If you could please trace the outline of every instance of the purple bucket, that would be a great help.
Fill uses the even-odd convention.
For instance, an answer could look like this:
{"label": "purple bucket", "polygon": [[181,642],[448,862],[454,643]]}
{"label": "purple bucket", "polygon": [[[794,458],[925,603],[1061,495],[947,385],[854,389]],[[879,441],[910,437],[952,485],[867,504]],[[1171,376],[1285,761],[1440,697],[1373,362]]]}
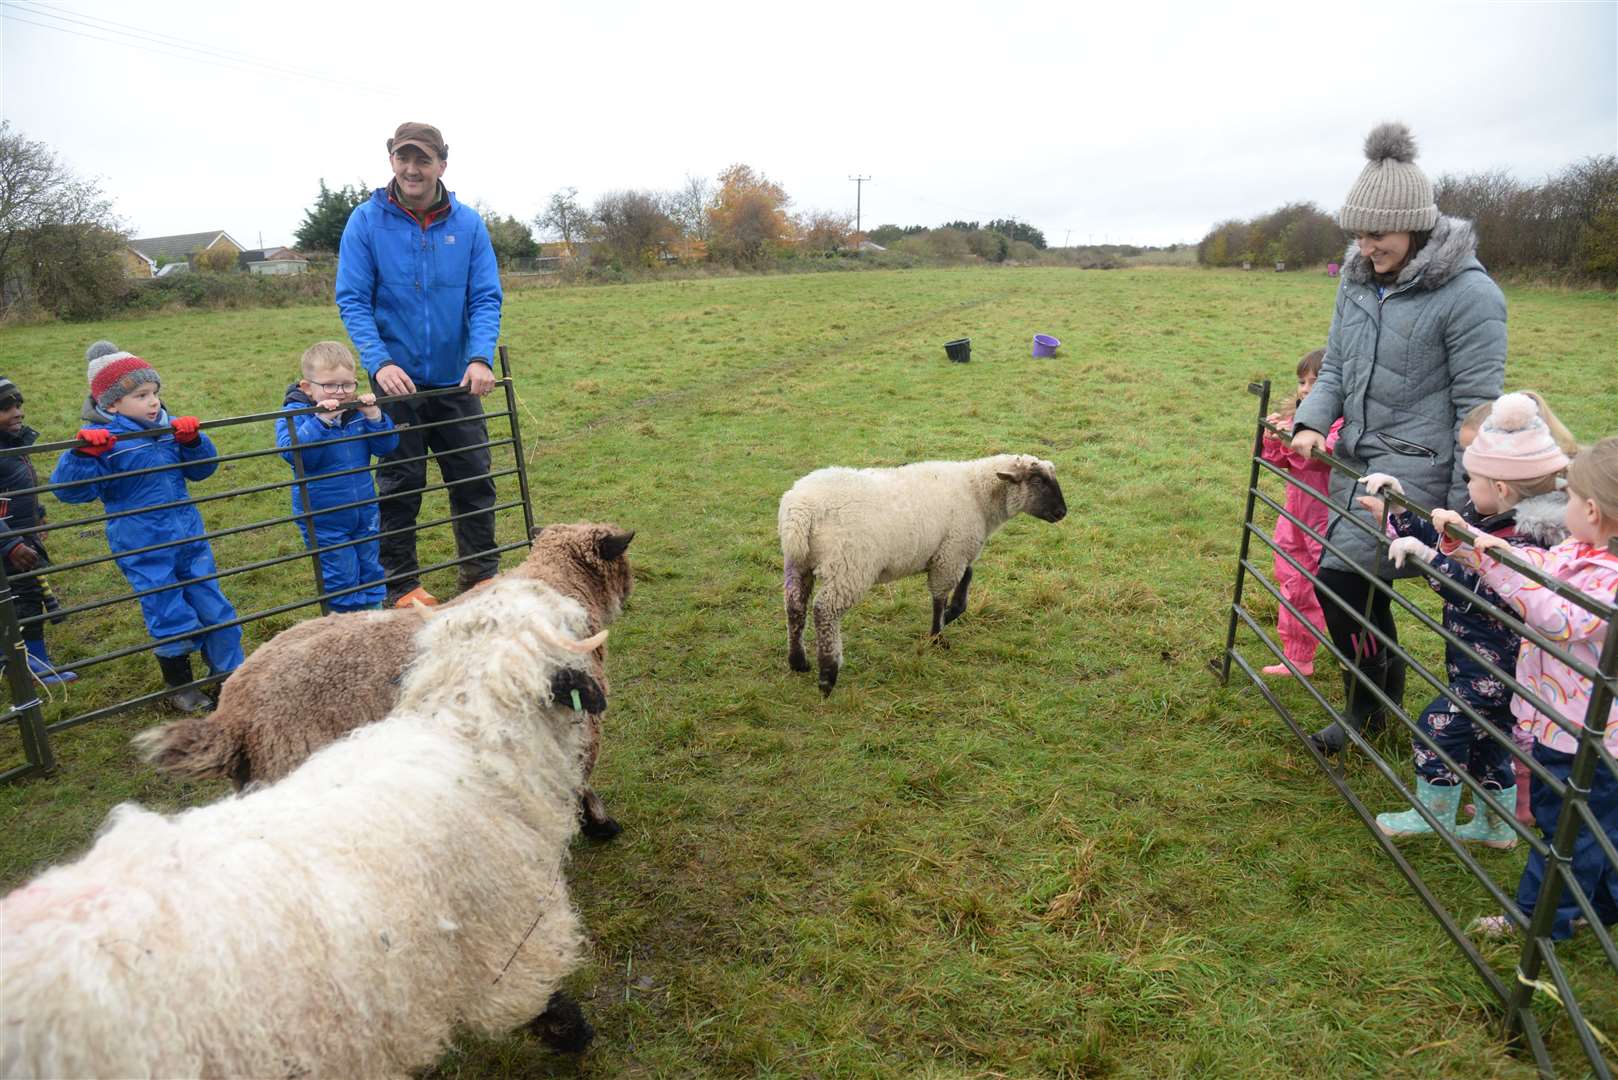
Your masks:
{"label": "purple bucket", "polygon": [[1053,356],[1061,343],[1058,339],[1052,336],[1043,334],[1036,334],[1033,338],[1032,357],[1041,358]]}

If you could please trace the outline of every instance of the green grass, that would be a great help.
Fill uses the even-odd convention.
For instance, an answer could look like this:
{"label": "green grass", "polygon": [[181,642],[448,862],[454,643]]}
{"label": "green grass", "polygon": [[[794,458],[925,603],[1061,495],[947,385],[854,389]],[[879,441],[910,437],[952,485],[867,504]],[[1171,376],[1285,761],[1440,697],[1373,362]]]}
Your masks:
{"label": "green grass", "polygon": [[[1296,357],[1324,340],[1335,284],[1322,276],[1152,270],[1110,272],[1028,269],[810,275],[516,292],[505,308],[538,520],[610,520],[636,530],[637,589],[612,637],[613,702],[596,783],[627,830],[615,844],[576,849],[572,885],[595,946],[574,983],[600,1035],[581,1064],[556,1059],[523,1040],[461,1040],[437,1076],[1530,1076],[1498,1038],[1485,988],[1256,692],[1220,688],[1204,666],[1222,648],[1255,407],[1245,384],[1268,375],[1287,387]],[[974,456],[1030,450],[1055,461],[1072,512],[1059,526],[1019,517],[991,541],[978,564],[970,610],[937,648],[924,642],[931,606],[921,578],[877,588],[845,620],[846,667],[830,700],[786,666],[774,508],[781,492],[811,468]],[[342,333],[334,310],[305,307],[8,330],[0,340],[0,370],[23,378],[31,421],[53,439],[76,429],[84,344],[105,335],[157,364],[171,408],[215,417],[274,408],[304,346]],[[82,851],[108,809],[124,798],[179,808],[221,792],[156,776],[129,753],[128,736],[158,718],[150,713],[95,722],[57,735],[58,775],[0,789],[0,884]],[[1618,302],[1613,295],[1512,288],[1510,386],[1539,388],[1581,438],[1608,434],[1618,410]],[[154,665],[142,656],[88,673],[53,716],[158,687]],[[1588,938],[1563,951],[1591,1020],[1618,1036],[1618,990]],[[1435,845],[1408,851],[1437,894],[1463,918],[1489,910],[1484,891]],[[54,647],[69,657],[143,637],[130,609],[52,629]],[[308,591],[306,565],[226,581],[244,612]],[[217,544],[221,564],[298,550],[296,532],[287,526]],[[283,492],[215,503],[205,516],[216,527],[281,514]],[[122,587],[108,566],[63,583],[73,603]],[[95,527],[53,535],[56,561],[104,550]],[[1346,774],[1373,807],[1391,806],[1393,792],[1357,757]],[[194,493],[280,476],[273,460],[225,470]],[[1582,1059],[1564,1021],[1549,1036],[1564,1069],[1579,1074]],[[1511,889],[1523,855],[1489,852],[1483,861]],[[218,436],[225,451],[255,446],[263,431],[231,427]],[[1063,338],[1054,361],[1028,357],[1034,331]],[[971,335],[972,363],[946,363],[942,341]],[[1516,953],[1502,945],[1487,954],[1504,975]],[[501,539],[520,536],[520,519],[505,514]],[[12,737],[0,765],[22,760]]]}

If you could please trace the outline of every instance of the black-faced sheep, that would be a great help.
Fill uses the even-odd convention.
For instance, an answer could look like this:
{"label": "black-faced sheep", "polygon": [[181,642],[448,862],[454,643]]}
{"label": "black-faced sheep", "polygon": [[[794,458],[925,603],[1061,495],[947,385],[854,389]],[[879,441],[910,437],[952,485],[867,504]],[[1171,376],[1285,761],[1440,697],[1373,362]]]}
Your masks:
{"label": "black-faced sheep", "polygon": [[933,601],[932,635],[965,611],[974,562],[990,534],[1020,512],[1054,523],[1066,515],[1066,506],[1051,463],[1028,455],[1000,455],[966,462],[922,462],[895,468],[854,469],[837,467],[818,470],[798,480],[781,498],[778,523],[784,559],[784,589],[791,669],[809,671],[801,639],[807,610],[813,596],[820,690],[828,696],[835,685],[842,661],[840,619],[874,585],[925,572]]}
{"label": "black-faced sheep", "polygon": [[[218,707],[211,715],[179,719],[138,735],[136,747],[159,768],[189,776],[230,778],[240,791],[248,782],[271,782],[293,771],[315,751],[352,730],[385,716],[398,698],[400,673],[417,657],[425,608],[328,615],[292,626],[255,650],[222,686]],[[581,604],[589,616],[589,633],[595,634],[615,620],[632,588],[632,572],[625,553],[635,533],[600,524],[562,524],[537,530],[528,557],[500,577],[542,581]],[[584,832],[595,839],[607,839],[621,831],[594,791],[585,784],[580,793]],[[591,773],[599,751],[601,717],[592,715],[584,748],[584,777]],[[607,688],[604,645],[592,655],[592,675]],[[475,593],[448,602],[436,610],[449,610]]]}
{"label": "black-faced sheep", "polygon": [[589,1027],[556,987],[581,961],[583,934],[563,872],[575,831],[586,719],[553,695],[560,683],[605,706],[578,639],[588,622],[582,607],[539,582],[512,578],[429,615],[391,715],[323,749],[280,782],[168,817],[128,803],[113,810],[90,852],[0,899],[0,983],[6,990],[0,1033],[0,1075],[7,1077],[402,1077],[435,1061],[456,1024],[498,1034],[525,1024],[580,1049]]}

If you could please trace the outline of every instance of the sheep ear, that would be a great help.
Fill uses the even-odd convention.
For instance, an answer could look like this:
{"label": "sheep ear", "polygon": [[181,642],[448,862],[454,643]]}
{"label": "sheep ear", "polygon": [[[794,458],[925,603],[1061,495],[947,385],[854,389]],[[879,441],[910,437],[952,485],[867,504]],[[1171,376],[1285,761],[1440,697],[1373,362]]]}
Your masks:
{"label": "sheep ear", "polygon": [[605,561],[611,561],[622,557],[636,534],[632,531],[612,533],[597,539],[597,554]]}
{"label": "sheep ear", "polygon": [[532,530],[530,536],[530,541],[537,539],[544,530],[545,526],[535,526]]}
{"label": "sheep ear", "polygon": [[1008,471],[998,471],[997,476],[1008,483],[1021,483],[1027,478],[1014,472]]}

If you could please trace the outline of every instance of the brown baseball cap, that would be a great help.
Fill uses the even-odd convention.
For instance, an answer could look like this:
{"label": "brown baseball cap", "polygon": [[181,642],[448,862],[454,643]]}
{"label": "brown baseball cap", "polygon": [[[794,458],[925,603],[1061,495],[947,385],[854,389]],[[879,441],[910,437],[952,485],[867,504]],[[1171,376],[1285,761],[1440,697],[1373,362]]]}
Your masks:
{"label": "brown baseball cap", "polygon": [[440,160],[447,160],[448,148],[439,130],[431,125],[415,122],[407,122],[398,126],[393,136],[387,143],[387,148],[390,154],[403,145],[414,145]]}

